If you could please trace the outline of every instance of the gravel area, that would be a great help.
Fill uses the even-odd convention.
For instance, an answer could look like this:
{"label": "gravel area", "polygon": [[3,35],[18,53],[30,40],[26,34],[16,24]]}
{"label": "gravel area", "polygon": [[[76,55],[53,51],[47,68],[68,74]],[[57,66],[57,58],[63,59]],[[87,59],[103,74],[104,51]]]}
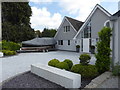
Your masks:
{"label": "gravel area", "polygon": [[[27,72],[23,74],[19,75],[15,77],[10,80],[9,80],[2,85],[2,88],[56,88],[59,89],[57,88],[64,90],[62,89],[66,89],[65,88],[59,85],[45,79],[38,76],[34,74],[29,71],[30,72]],[[91,79],[82,79],[82,83],[81,86],[82,84],[81,88],[84,88],[89,82],[90,84]]]}
{"label": "gravel area", "polygon": [[38,76],[34,74],[33,75],[30,71],[28,72],[27,72],[21,75],[19,75],[10,80],[9,80],[2,85],[2,88],[63,88],[63,89],[65,88],[61,86],[52,82]]}
{"label": "gravel area", "polygon": [[[73,52],[61,51],[53,51],[49,52],[44,52],[46,53],[42,52],[26,53],[21,53],[17,55],[13,56],[0,58],[0,82],[1,82],[7,79],[20,73],[22,73],[26,71],[29,71],[30,69],[31,64],[39,63],[44,64],[46,65],[48,62],[50,60],[55,58],[61,61],[65,60],[63,59],[68,59],[72,60],[74,64],[78,64],[79,63],[79,59],[80,53]],[[90,64],[94,64],[95,63],[95,59],[93,55],[92,56],[92,60],[91,58]]]}

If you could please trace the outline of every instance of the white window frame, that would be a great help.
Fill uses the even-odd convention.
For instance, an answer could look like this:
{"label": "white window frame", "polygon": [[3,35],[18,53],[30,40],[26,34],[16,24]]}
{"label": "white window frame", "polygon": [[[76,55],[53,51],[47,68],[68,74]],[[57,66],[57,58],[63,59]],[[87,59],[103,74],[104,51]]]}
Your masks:
{"label": "white window frame", "polygon": [[110,27],[112,30],[112,24],[110,20],[106,20],[104,24],[104,26],[108,27],[107,26],[106,24],[109,23],[110,25],[109,29]]}
{"label": "white window frame", "polygon": [[64,31],[65,33],[70,31],[70,26],[64,26]]}

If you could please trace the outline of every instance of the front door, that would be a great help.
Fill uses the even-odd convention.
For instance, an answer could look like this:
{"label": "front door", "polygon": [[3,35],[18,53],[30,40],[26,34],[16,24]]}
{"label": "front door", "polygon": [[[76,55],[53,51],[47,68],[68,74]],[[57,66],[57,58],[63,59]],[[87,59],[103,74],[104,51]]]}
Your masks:
{"label": "front door", "polygon": [[89,38],[84,38],[83,41],[83,52],[89,52]]}

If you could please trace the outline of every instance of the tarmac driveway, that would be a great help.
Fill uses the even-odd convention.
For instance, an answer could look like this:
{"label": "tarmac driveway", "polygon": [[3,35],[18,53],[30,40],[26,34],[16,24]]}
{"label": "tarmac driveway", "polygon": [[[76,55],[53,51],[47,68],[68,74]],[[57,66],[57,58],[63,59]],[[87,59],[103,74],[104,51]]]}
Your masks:
{"label": "tarmac driveway", "polygon": [[[73,52],[61,51],[52,51],[50,52],[46,52],[42,53],[44,52],[30,53],[21,53],[17,55],[13,56],[0,58],[0,67],[1,65],[0,72],[0,82],[1,82],[7,79],[20,73],[22,73],[26,71],[29,71],[30,69],[31,64],[37,63],[41,63],[46,65],[48,62],[50,60],[55,58],[61,61],[65,60],[63,59],[68,59],[72,60],[74,64],[78,64],[79,62],[79,57],[80,53]],[[90,63],[90,64],[94,64],[95,63],[95,59],[93,55],[92,56]]]}

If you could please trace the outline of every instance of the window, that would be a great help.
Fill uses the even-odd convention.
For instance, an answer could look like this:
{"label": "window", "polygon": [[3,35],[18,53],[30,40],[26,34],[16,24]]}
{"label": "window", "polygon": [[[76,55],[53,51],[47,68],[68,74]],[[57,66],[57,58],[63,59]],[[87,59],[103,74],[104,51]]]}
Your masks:
{"label": "window", "polygon": [[110,20],[107,20],[104,24],[104,26],[111,28],[112,28]]}
{"label": "window", "polygon": [[107,27],[110,27],[110,23],[108,21],[106,24]]}
{"label": "window", "polygon": [[83,39],[81,39],[81,51],[83,51]]}
{"label": "window", "polygon": [[92,42],[90,38],[89,40],[89,52],[91,52],[91,49],[90,49],[92,45]]}
{"label": "window", "polygon": [[77,43],[77,41],[74,42]]}
{"label": "window", "polygon": [[81,37],[84,38],[91,38],[91,21],[89,21],[89,22],[83,30],[82,35]]}
{"label": "window", "polygon": [[63,40],[58,40],[58,45],[63,45]]}
{"label": "window", "polygon": [[96,38],[96,42],[100,41],[99,40],[99,38]]}
{"label": "window", "polygon": [[70,26],[64,26],[64,32],[69,32],[70,30]]}
{"label": "window", "polygon": [[70,40],[68,40],[68,45],[70,45]]}

